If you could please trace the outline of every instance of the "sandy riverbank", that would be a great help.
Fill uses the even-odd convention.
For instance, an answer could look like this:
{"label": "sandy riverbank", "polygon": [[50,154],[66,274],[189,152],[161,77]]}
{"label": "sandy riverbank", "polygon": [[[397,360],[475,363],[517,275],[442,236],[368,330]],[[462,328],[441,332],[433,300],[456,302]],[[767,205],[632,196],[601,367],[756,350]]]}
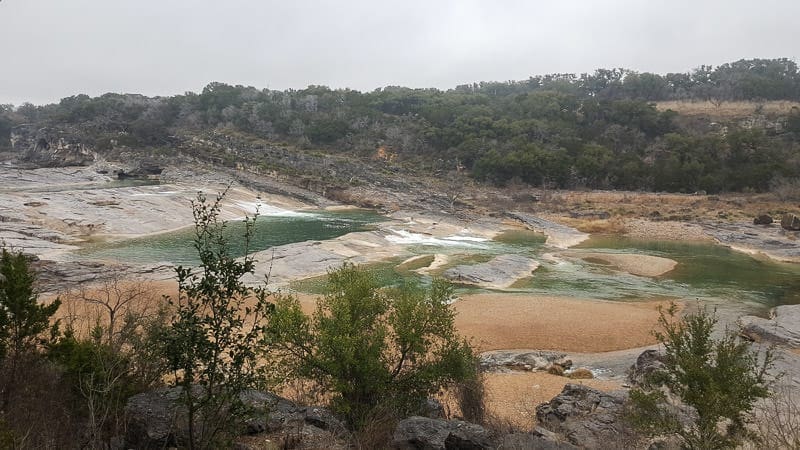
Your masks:
{"label": "sandy riverbank", "polygon": [[667,301],[653,302],[618,302],[560,297],[537,296],[526,294],[476,294],[464,296],[453,305],[457,313],[456,326],[462,334],[473,339],[476,346],[482,351],[519,348],[560,350],[570,352],[601,352],[640,347],[656,343],[651,333],[656,326],[659,315],[657,307],[669,305]]}
{"label": "sandy riverbank", "polygon": [[594,252],[572,251],[563,253],[565,256],[576,257],[590,263],[595,263],[610,266],[617,270],[638,276],[657,277],[666,274],[675,268],[678,263],[671,259],[648,255],[624,253],[610,253]]}

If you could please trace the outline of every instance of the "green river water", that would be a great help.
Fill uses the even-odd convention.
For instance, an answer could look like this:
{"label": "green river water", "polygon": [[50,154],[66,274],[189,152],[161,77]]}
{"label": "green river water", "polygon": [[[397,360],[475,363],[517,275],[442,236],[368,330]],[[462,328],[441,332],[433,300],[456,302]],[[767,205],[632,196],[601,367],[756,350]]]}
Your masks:
{"label": "green river water", "polygon": [[[450,258],[449,264],[434,274],[454,265],[484,262],[499,254],[514,253],[529,256],[542,263],[531,277],[516,284],[512,290],[547,295],[558,295],[615,300],[633,300],[651,298],[671,298],[696,299],[719,305],[736,305],[737,309],[757,312],[776,305],[800,303],[800,265],[784,264],[760,259],[716,245],[627,239],[618,237],[594,237],[578,246],[571,253],[580,251],[638,253],[670,258],[679,262],[675,270],[656,278],[642,277],[621,273],[603,265],[586,262],[574,257],[565,257],[558,251],[544,246],[544,236],[531,232],[509,232],[487,242],[445,242],[420,236],[420,242],[408,242],[409,252],[419,255],[447,254]],[[294,242],[330,239],[352,232],[368,230],[385,218],[372,211],[352,210],[259,217],[251,246],[253,251]],[[192,244],[193,229],[113,243],[94,243],[76,252],[79,257],[142,263],[164,261],[186,265],[197,264],[197,259]],[[386,285],[396,283],[405,278],[415,278],[424,283],[428,279],[410,270],[415,268],[400,265],[404,258],[373,265],[378,277]],[[292,289],[310,292],[320,292],[324,285],[324,276],[292,283]],[[235,254],[241,255],[244,249],[235,245],[242,233],[242,223],[231,222],[227,229]],[[475,288],[463,287],[459,291],[475,291]]]}

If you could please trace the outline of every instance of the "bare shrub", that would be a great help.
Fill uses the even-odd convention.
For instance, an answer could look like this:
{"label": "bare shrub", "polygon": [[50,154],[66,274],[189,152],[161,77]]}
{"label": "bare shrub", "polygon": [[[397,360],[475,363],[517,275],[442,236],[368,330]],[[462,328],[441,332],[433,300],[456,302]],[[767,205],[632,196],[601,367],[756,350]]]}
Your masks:
{"label": "bare shrub", "polygon": [[483,376],[478,367],[476,369],[477,376],[459,383],[452,389],[452,394],[461,417],[466,421],[479,424],[484,424],[487,418],[486,391]]}
{"label": "bare shrub", "polygon": [[371,410],[362,427],[352,433],[350,439],[354,447],[358,450],[367,450],[385,448],[389,448],[393,434],[399,420],[396,413],[393,409],[385,407],[378,407]]}
{"label": "bare shrub", "polygon": [[788,387],[784,386],[776,389],[772,396],[761,403],[756,410],[756,425],[761,441],[757,444],[761,448],[800,449],[800,394]]}

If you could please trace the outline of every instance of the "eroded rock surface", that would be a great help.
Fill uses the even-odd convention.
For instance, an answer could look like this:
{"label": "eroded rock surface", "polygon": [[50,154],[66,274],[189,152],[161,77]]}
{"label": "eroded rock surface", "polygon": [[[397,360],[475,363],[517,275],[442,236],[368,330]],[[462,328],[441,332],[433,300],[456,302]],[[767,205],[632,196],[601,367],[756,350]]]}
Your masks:
{"label": "eroded rock surface", "polygon": [[489,431],[478,425],[457,420],[450,420],[434,419],[418,416],[413,416],[399,422],[393,436],[392,447],[398,450],[471,450],[492,449],[496,447],[493,437]]}
{"label": "eroded rock surface", "polygon": [[643,351],[637,358],[636,361],[631,367],[628,372],[628,380],[634,385],[644,385],[648,384],[653,374],[665,368],[663,351],[652,349]]}
{"label": "eroded rock surface", "polygon": [[740,318],[741,332],[745,336],[758,342],[764,342],[781,345],[793,348],[800,348],[800,305],[783,305],[777,307],[772,310],[770,318],[764,318],[753,316],[745,316]]}
{"label": "eroded rock surface", "polygon": [[444,277],[454,282],[462,284],[469,284],[489,288],[505,288],[509,287],[519,280],[530,276],[533,271],[539,267],[539,263],[532,259],[519,255],[500,255],[485,263],[470,265],[461,265],[447,270],[443,273]]}
{"label": "eroded rock surface", "polygon": [[573,384],[567,384],[561,393],[549,402],[539,405],[536,409],[536,416],[540,425],[556,434],[564,436],[571,444],[584,448],[598,449],[603,448],[623,448],[635,438],[622,424],[623,407],[627,397],[627,392],[603,392],[583,385]]}
{"label": "eroded rock surface", "polygon": [[[160,449],[172,447],[182,447],[187,444],[189,435],[186,409],[181,398],[183,390],[179,387],[165,387],[135,395],[128,400],[125,410],[126,429],[125,448],[148,449]],[[247,390],[240,395],[241,400],[252,409],[251,414],[242,421],[242,433],[247,434],[271,433],[287,429],[303,434],[314,435],[329,433],[332,442],[335,434],[344,432],[344,425],[325,408],[299,406],[288,400],[273,394],[259,391]],[[198,418],[198,427],[202,422],[202,418]]]}
{"label": "eroded rock surface", "polygon": [[747,223],[711,223],[702,225],[705,231],[720,243],[733,249],[753,254],[760,253],[777,260],[791,262],[800,262],[800,242],[796,240],[795,233],[772,226],[757,226]]}
{"label": "eroded rock surface", "polygon": [[581,232],[573,228],[540,218],[532,215],[519,212],[509,212],[508,216],[521,222],[530,228],[535,231],[543,232],[547,237],[547,244],[557,248],[568,248],[578,244],[589,238],[589,234]]}

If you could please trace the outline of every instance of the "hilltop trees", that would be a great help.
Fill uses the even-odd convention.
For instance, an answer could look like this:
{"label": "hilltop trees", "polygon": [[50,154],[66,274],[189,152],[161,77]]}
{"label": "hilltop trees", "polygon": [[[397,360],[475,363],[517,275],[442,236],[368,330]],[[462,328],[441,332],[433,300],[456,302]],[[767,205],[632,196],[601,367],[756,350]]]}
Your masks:
{"label": "hilltop trees", "polygon": [[[725,138],[735,133],[751,131],[752,125],[735,121],[718,125],[707,117],[680,117],[675,112],[659,110],[649,102],[670,100],[756,102],[753,113],[759,115],[758,102],[773,99],[800,101],[800,73],[795,62],[787,59],[742,60],[716,67],[702,66],[690,72],[661,75],[620,69],[599,69],[591,74],[548,74],[519,81],[474,83],[449,90],[404,88],[391,86],[369,92],[314,86],[299,90],[273,91],[213,82],[200,92],[159,98],[108,93],[94,98],[84,95],[69,96],[58,104],[36,107],[27,104],[16,111],[4,106],[0,116],[0,147],[7,146],[11,127],[25,122],[38,128],[69,128],[69,136],[102,151],[149,148],[163,155],[180,148],[188,153],[219,161],[218,151],[230,151],[229,141],[220,146],[206,145],[229,136],[240,138],[252,165],[275,166],[261,148],[272,143],[297,149],[320,149],[363,157],[372,156],[381,147],[397,156],[392,167],[410,161],[416,171],[422,164],[436,173],[460,164],[478,180],[501,184],[517,178],[537,186],[545,175],[547,181],[561,188],[584,187],[680,191],[765,190],[774,176],[793,177],[800,175],[800,164],[794,156],[798,133],[782,133],[781,126],[773,124],[760,145],[748,157],[731,159]],[[665,147],[671,134],[713,144],[709,163],[691,158]],[[586,162],[598,152],[598,146],[609,150],[613,163],[592,167]],[[788,131],[797,130],[795,114],[784,114]],[[757,175],[741,177],[757,164]],[[770,166],[780,168],[781,174],[769,173]],[[769,118],[771,122],[783,124],[784,118]],[[671,174],[665,179],[658,179],[665,169]],[[208,132],[213,138],[193,139]],[[691,186],[679,183],[686,178]]]}

